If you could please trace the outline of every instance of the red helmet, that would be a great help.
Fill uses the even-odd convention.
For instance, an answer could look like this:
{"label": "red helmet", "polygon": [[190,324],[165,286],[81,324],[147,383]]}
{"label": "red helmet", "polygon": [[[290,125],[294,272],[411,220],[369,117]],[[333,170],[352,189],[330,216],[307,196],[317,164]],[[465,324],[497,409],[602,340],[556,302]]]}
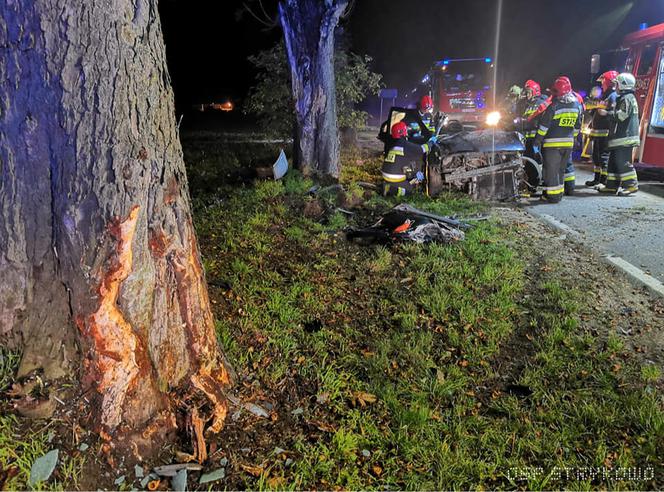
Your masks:
{"label": "red helmet", "polygon": [[401,121],[394,124],[391,129],[391,134],[392,138],[397,139],[407,137],[408,133],[408,127],[405,122]]}
{"label": "red helmet", "polygon": [[541,89],[540,84],[532,80],[527,80],[524,85],[525,90],[526,89],[530,89],[533,93],[534,96],[540,96],[541,94]]}
{"label": "red helmet", "polygon": [[617,71],[608,71],[603,73],[596,81],[601,82],[602,86],[602,91],[605,92],[609,91],[619,74]]}
{"label": "red helmet", "polygon": [[419,105],[419,109],[424,111],[428,111],[433,110],[433,103],[432,98],[428,95],[424,95],[420,100]]}
{"label": "red helmet", "polygon": [[552,94],[556,97],[564,96],[572,92],[572,86],[569,78],[565,76],[561,76],[556,79],[551,89]]}

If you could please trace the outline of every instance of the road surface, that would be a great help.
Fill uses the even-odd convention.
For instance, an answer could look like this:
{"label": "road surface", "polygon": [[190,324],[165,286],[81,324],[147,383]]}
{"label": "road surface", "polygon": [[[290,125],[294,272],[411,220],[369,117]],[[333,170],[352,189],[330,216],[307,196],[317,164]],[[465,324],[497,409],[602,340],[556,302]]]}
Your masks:
{"label": "road surface", "polygon": [[593,177],[590,168],[585,165],[577,166],[577,190],[575,196],[565,197],[560,204],[541,204],[533,199],[529,201],[527,207],[530,212],[546,219],[552,218],[579,233],[579,239],[587,245],[595,248],[604,253],[620,257],[649,274],[660,282],[664,282],[664,183],[640,183],[640,190],[634,197],[622,197],[600,194],[591,188],[587,188],[583,183]]}

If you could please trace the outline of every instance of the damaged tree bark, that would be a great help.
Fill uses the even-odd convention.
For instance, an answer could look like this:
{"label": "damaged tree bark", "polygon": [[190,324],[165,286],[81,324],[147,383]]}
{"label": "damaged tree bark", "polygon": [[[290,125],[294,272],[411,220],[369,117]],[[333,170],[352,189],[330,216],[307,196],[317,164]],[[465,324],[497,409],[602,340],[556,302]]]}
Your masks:
{"label": "damaged tree bark", "polygon": [[334,71],[334,36],[336,27],[348,4],[348,0],[282,0],[279,4],[279,19],[283,29],[288,59],[291,71],[292,90],[296,108],[296,132],[294,146],[296,165],[306,175],[332,176],[338,179],[339,173],[339,139],[337,123],[336,93]]}
{"label": "damaged tree bark", "polygon": [[173,102],[156,0],[7,0],[0,5],[0,343],[22,349],[20,376],[39,369],[49,379],[78,375],[91,401],[90,410],[107,447],[129,445],[137,455],[149,454],[176,426],[172,395],[177,391],[197,391],[206,396],[211,407],[211,431],[220,431],[227,411],[223,390],[230,384],[229,373],[218,347],[192,221],[182,151],[176,131]]}

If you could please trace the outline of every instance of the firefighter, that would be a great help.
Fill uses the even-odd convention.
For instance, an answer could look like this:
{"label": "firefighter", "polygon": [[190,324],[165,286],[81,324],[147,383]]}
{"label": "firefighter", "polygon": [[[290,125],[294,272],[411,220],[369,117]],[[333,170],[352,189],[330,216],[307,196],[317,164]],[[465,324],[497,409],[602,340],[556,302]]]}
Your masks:
{"label": "firefighter", "polygon": [[527,80],[524,85],[525,98],[526,104],[522,114],[520,116],[520,126],[526,139],[525,144],[526,149],[524,155],[532,159],[536,158],[533,148],[533,142],[536,136],[538,117],[530,118],[547,99],[547,96],[542,95],[540,84],[532,80]]}
{"label": "firefighter", "polygon": [[[573,195],[575,188],[575,170],[572,158],[572,152],[570,152],[568,161],[565,168],[564,177],[564,191],[565,195]],[[540,117],[552,103],[555,97],[552,95],[545,100],[529,118],[530,121]],[[572,91],[581,109],[581,113],[585,112],[585,107],[583,97],[576,92]],[[562,76],[556,80],[560,80],[571,87],[571,83],[568,77]],[[580,130],[576,130],[574,134],[574,140],[578,137]],[[579,125],[582,123],[579,120]]]}
{"label": "firefighter", "polygon": [[[418,110],[419,121],[407,121],[408,131],[408,139],[412,142],[418,144],[425,144],[432,136],[436,134],[436,130],[433,115],[433,107],[434,109],[432,98],[428,95],[424,95],[417,104]],[[425,126],[421,127],[420,121]]]}
{"label": "firefighter", "polygon": [[519,110],[519,105],[523,100],[523,89],[517,85],[513,85],[509,90],[505,98],[505,104],[508,108],[508,112],[513,115],[518,117],[521,113]]}
{"label": "firefighter", "polygon": [[422,121],[426,127],[432,134],[432,135],[436,133],[436,130],[434,122],[434,107],[432,98],[428,95],[424,95],[420,100],[418,106],[419,115]]}
{"label": "firefighter", "polygon": [[606,185],[601,191],[615,193],[619,196],[631,196],[638,191],[637,173],[632,163],[632,156],[633,148],[640,146],[638,102],[634,94],[636,79],[631,73],[620,73],[615,80],[618,95],[614,110],[600,110],[610,118],[610,126],[608,140],[608,148],[610,152]]}
{"label": "firefighter", "polygon": [[575,139],[580,129],[583,108],[567,77],[559,77],[551,88],[552,94],[552,101],[541,116],[534,144],[534,151],[538,153],[540,146],[542,150],[544,189],[542,200],[552,203],[557,203],[561,200],[567,184],[569,173],[568,166],[570,161]]}
{"label": "firefighter", "polygon": [[614,111],[617,98],[615,90],[615,81],[619,74],[615,71],[607,71],[600,76],[598,80],[602,85],[602,99],[595,109],[591,110],[592,118],[590,133],[593,149],[592,157],[594,170],[594,176],[592,180],[585,182],[586,186],[598,186],[602,189],[606,184],[609,158],[608,139],[611,120],[609,113]]}
{"label": "firefighter", "polygon": [[584,106],[585,110],[583,115],[581,132],[582,136],[582,145],[581,158],[592,162],[592,150],[593,148],[590,134],[592,126],[592,119],[596,109],[602,107],[602,94],[603,94],[601,86],[596,85],[592,87],[588,95],[584,100]]}
{"label": "firefighter", "polygon": [[404,196],[411,193],[423,182],[425,177],[423,172],[426,154],[428,153],[430,143],[436,140],[432,137],[429,143],[418,145],[408,140],[408,126],[405,122],[401,121],[394,124],[391,129],[391,135],[394,140],[392,147],[388,150],[381,170],[384,181],[384,196]]}

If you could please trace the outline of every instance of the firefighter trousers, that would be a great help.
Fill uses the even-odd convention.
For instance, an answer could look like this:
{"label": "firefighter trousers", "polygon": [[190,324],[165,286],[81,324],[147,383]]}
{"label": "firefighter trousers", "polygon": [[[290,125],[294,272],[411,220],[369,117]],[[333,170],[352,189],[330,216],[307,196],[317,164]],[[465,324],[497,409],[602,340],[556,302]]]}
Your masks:
{"label": "firefighter trousers", "polygon": [[549,202],[558,203],[562,198],[565,187],[565,176],[572,151],[572,148],[544,148],[542,152],[543,158],[543,170],[544,192]]}
{"label": "firefighter trousers", "polygon": [[608,173],[608,165],[610,154],[608,147],[608,137],[592,137],[593,145],[593,155],[592,155],[594,171],[594,181],[602,184],[606,184]]}
{"label": "firefighter trousers", "polygon": [[611,149],[608,164],[608,170],[606,186],[602,191],[609,192],[617,192],[619,187],[627,191],[634,192],[638,190],[638,185],[637,174],[632,162],[632,147],[618,147]]}
{"label": "firefighter trousers", "polygon": [[418,187],[406,179],[401,182],[384,182],[383,191],[383,196],[402,196],[411,195]]}
{"label": "firefighter trousers", "polygon": [[565,167],[564,176],[564,193],[567,195],[573,195],[575,188],[575,170],[574,165],[572,159],[572,151],[569,156],[568,161]]}

